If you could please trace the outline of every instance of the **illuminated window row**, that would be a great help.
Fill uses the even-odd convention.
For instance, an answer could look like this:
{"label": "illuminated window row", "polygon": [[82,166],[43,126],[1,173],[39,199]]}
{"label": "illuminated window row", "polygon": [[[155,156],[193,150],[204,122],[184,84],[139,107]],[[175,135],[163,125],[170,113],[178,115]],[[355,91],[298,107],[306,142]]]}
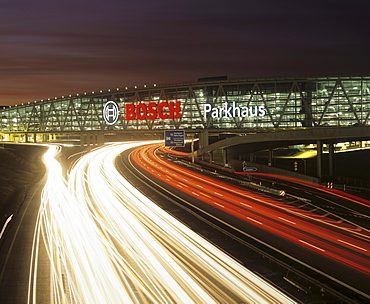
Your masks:
{"label": "illuminated window row", "polygon": [[[170,128],[199,129],[210,128],[259,128],[300,127],[362,125],[369,125],[370,97],[370,79],[365,77],[339,78],[327,78],[254,80],[221,81],[220,83],[192,83],[188,85],[165,87],[157,87],[149,89],[117,91],[112,96],[106,92],[101,94],[87,95],[83,97],[75,96],[0,109],[1,131],[39,131],[58,130],[65,131],[78,129],[82,130],[152,130]],[[129,121],[125,119],[125,104],[172,102],[181,102],[181,119],[169,119],[164,122],[159,119],[152,120],[148,119]],[[108,125],[104,122],[102,113],[104,105],[109,99],[117,102],[120,108],[120,116],[116,124],[112,126]],[[234,104],[243,109],[243,117],[230,117],[230,110],[224,109]],[[253,107],[262,107],[264,115],[254,117]],[[205,115],[205,106],[216,110]]]}

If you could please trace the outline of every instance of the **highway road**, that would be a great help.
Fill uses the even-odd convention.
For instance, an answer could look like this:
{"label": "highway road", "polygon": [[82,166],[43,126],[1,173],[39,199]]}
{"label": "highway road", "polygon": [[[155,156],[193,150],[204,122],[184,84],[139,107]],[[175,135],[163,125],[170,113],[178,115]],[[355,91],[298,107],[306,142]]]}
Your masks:
{"label": "highway road", "polygon": [[[13,304],[22,304],[27,303],[27,299],[37,296],[38,303],[50,303],[50,272],[49,259],[43,242],[35,243],[35,234],[39,233],[36,223],[40,208],[40,199],[43,187],[46,181],[46,177],[30,189],[19,211],[11,217],[11,219],[7,226],[3,228],[2,241],[0,249],[0,303]],[[37,290],[32,290],[30,287],[33,283],[37,284]],[[37,260],[34,255],[34,251],[37,247]]]}
{"label": "highway road", "polygon": [[[165,159],[162,154],[158,153],[158,145],[153,145],[133,151],[131,159],[142,172],[154,179],[157,184],[180,196],[185,197],[199,208],[232,225],[238,230],[242,230],[249,234],[274,247],[277,251],[282,252],[342,284],[349,287],[370,299],[368,284],[370,277],[370,230],[317,208],[313,208],[306,201],[293,198],[275,198],[250,191],[201,174],[177,165]],[[366,205],[366,200],[357,199],[361,205]],[[347,200],[356,200],[351,196],[347,196]],[[342,199],[347,195],[341,192]]]}
{"label": "highway road", "polygon": [[[160,142],[128,142],[106,145],[84,154],[65,175],[62,166],[56,159],[61,150],[60,146],[52,145],[44,157],[47,173],[43,181],[30,191],[22,209],[9,226],[0,251],[2,265],[0,277],[0,303],[203,303],[294,303],[295,301],[247,269],[238,262],[167,213],[137,189],[116,170],[115,159],[124,151],[134,149],[131,158],[142,171],[155,178],[159,185],[168,187],[176,195],[185,195],[194,203],[216,217],[233,225],[240,231],[247,231],[276,248],[340,280],[362,293],[366,293],[369,276],[369,231],[358,225],[300,207],[294,199],[274,198],[204,176],[167,161],[157,149]],[[348,277],[343,279],[343,271]]]}
{"label": "highway road", "polygon": [[164,211],[129,183],[115,168],[114,159],[126,149],[142,146],[143,142],[129,142],[121,144],[109,144],[83,155],[64,179],[62,167],[54,157],[60,152],[57,146],[50,147],[44,158],[48,173],[35,226],[33,248],[31,260],[28,303],[49,303],[40,298],[39,265],[42,243],[44,243],[50,263],[50,290],[48,294],[50,303],[235,303],[295,303],[289,297],[248,270],[239,263]]}
{"label": "highway road", "polygon": [[295,195],[312,202],[315,207],[327,210],[340,217],[345,217],[346,220],[363,227],[368,230],[370,229],[370,214],[369,210],[370,206],[370,200],[345,192],[325,186],[306,181],[300,180],[292,177],[269,174],[257,173],[249,176],[252,177],[255,182],[270,186],[277,187],[281,189],[289,189],[289,193],[292,197]]}

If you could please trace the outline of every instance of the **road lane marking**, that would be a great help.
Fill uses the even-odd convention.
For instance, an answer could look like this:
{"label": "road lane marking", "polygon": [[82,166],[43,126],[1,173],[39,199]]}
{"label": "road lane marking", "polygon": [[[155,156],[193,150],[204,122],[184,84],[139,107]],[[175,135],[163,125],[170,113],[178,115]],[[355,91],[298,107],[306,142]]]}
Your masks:
{"label": "road lane marking", "polygon": [[347,242],[343,240],[338,239],[336,240],[345,244],[349,245],[364,251],[368,251],[367,249],[360,247],[351,243]]}
{"label": "road lane marking", "polygon": [[262,225],[262,222],[260,222],[252,218],[248,217],[247,218],[252,221]]}
{"label": "road lane marking", "polygon": [[321,251],[325,252],[326,250],[323,249],[307,242],[302,240],[298,240],[301,242],[309,246]]}
{"label": "road lane marking", "polygon": [[209,198],[211,198],[211,196],[205,193],[201,192],[200,193],[200,194]]}
{"label": "road lane marking", "polygon": [[281,217],[277,217],[282,220],[290,223],[295,225],[296,223],[287,219]]}

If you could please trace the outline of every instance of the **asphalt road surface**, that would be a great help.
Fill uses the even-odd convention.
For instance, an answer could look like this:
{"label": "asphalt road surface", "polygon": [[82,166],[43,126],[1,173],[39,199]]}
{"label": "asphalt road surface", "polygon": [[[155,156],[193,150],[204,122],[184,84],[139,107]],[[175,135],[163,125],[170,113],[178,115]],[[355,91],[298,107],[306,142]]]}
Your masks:
{"label": "asphalt road surface", "polygon": [[[34,239],[37,217],[39,212],[41,191],[45,180],[43,179],[32,187],[28,193],[25,200],[17,214],[12,219],[9,223],[2,237],[2,241],[0,249],[0,303],[13,304],[22,304],[27,303],[28,299],[32,298],[36,299],[37,303],[50,303],[50,269],[48,260],[43,241],[38,244],[34,244]],[[34,276],[37,272],[37,291],[32,291]],[[34,249],[38,249],[38,259],[34,260]]]}

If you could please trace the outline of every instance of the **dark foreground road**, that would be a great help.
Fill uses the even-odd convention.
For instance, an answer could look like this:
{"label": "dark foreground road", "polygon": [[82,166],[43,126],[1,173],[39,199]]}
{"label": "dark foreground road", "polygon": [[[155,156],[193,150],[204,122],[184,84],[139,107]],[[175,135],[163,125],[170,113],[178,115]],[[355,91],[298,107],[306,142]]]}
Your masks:
{"label": "dark foreground road", "polygon": [[43,185],[42,180],[30,189],[18,213],[12,220],[8,226],[0,250],[0,263],[1,267],[0,280],[0,303],[14,304],[23,303],[27,303],[28,297],[37,296],[37,303],[50,303],[50,275],[48,259],[43,243],[34,244],[39,251],[39,256],[37,268],[37,295],[29,292],[29,286],[32,285],[33,278],[30,274],[32,256],[32,252],[36,221],[39,210],[41,192]]}

